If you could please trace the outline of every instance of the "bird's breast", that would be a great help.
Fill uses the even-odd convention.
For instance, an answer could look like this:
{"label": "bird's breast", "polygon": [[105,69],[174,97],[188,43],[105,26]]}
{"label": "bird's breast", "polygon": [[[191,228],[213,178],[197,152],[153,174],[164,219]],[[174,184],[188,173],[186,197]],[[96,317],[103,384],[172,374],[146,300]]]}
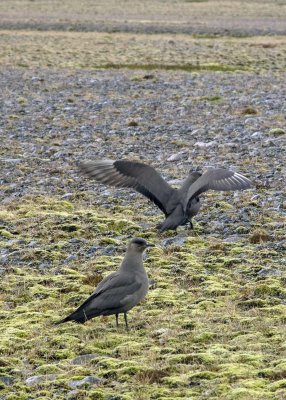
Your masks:
{"label": "bird's breast", "polygon": [[192,218],[194,216],[198,213],[201,206],[200,200],[199,197],[195,197],[197,198],[192,199],[187,210],[186,209],[188,218]]}

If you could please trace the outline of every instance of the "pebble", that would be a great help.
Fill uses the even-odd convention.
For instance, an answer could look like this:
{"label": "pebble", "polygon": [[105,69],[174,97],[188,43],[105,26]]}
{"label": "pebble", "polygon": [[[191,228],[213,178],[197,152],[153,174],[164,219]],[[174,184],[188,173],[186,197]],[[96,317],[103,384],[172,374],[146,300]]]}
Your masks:
{"label": "pebble", "polygon": [[0,375],[0,382],[1,382],[6,385],[8,386],[13,384],[14,382],[14,378],[10,376],[2,375]]}
{"label": "pebble", "polygon": [[258,275],[262,277],[275,276],[281,276],[283,275],[283,271],[279,269],[273,268],[262,268],[258,273]]}
{"label": "pebble", "polygon": [[257,118],[249,117],[250,118],[246,118],[244,122],[246,124],[253,124],[251,125],[257,124],[258,121]]}
{"label": "pebble", "polygon": [[187,238],[186,236],[177,235],[177,236],[163,240],[162,243],[163,246],[166,247],[172,245],[180,245],[180,246],[184,244]]}
{"label": "pebble", "polygon": [[109,245],[105,247],[101,252],[102,255],[108,255],[106,256],[113,255],[116,251],[116,247],[112,245]]}
{"label": "pebble", "polygon": [[184,158],[188,155],[188,153],[184,151],[174,154],[172,154],[168,159],[167,157],[167,161],[172,161],[170,162],[182,160]]}
{"label": "pebble", "polygon": [[57,380],[58,374],[47,374],[45,375],[38,375],[27,378],[25,382],[28,386],[32,386],[45,382],[49,382]]}
{"label": "pebble", "polygon": [[70,255],[64,260],[64,264],[67,264],[78,259],[79,258],[75,255]]}
{"label": "pebble", "polygon": [[62,195],[63,200],[64,199],[69,198],[73,196],[73,193],[64,193],[66,194]]}
{"label": "pebble", "polygon": [[99,249],[97,245],[94,245],[90,247],[86,252],[86,254],[85,252],[86,257],[90,257],[94,256],[94,255],[98,250]]}
{"label": "pebble", "polygon": [[92,360],[99,357],[97,353],[91,353],[89,354],[80,355],[76,357],[72,360],[71,359],[71,364],[76,365],[80,365],[89,363]]}
{"label": "pebble", "polygon": [[74,389],[80,386],[87,385],[97,385],[101,383],[102,381],[103,380],[93,375],[91,375],[79,380],[72,380],[68,381],[68,386]]}
{"label": "pebble", "polygon": [[205,142],[199,141],[195,143],[194,146],[201,148],[207,148],[216,146],[218,143],[215,141]]}
{"label": "pebble", "polygon": [[23,161],[23,159],[13,159],[5,158],[1,158],[0,160],[1,162],[5,162],[9,163],[16,164]]}
{"label": "pebble", "polygon": [[255,132],[251,134],[251,138],[256,139],[261,139],[263,136],[262,132],[258,131]]}

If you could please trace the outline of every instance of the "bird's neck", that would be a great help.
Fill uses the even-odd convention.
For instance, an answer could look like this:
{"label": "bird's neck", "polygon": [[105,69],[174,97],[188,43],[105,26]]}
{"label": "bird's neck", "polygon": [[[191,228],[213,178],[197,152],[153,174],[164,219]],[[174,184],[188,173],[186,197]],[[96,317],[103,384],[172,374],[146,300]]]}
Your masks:
{"label": "bird's neck", "polygon": [[122,262],[120,269],[123,270],[133,271],[137,270],[144,270],[143,263],[143,259],[142,254],[141,252],[129,250],[128,253],[129,254],[126,254]]}
{"label": "bird's neck", "polygon": [[183,193],[187,192],[189,188],[197,179],[197,177],[191,174],[184,180],[184,181],[180,189],[179,189],[181,193]]}

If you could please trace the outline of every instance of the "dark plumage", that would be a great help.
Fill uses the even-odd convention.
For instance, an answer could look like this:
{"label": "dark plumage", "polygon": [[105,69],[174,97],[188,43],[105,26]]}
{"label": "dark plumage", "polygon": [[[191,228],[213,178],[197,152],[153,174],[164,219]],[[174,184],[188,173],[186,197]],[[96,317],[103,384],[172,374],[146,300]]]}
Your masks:
{"label": "dark plumage", "polygon": [[86,161],[79,164],[81,170],[88,176],[102,183],[122,187],[129,187],[134,189],[148,198],[158,206],[160,210],[164,213],[166,218],[158,227],[161,232],[170,229],[175,229],[180,225],[184,225],[189,221],[192,228],[192,217],[197,214],[201,206],[200,202],[199,195],[208,190],[228,191],[243,190],[251,187],[251,183],[249,179],[242,175],[226,169],[218,168],[209,168],[205,173],[193,172],[191,170],[188,176],[179,189],[172,188],[153,167],[139,162],[122,160],[117,161],[107,160],[101,160],[97,161]]}
{"label": "dark plumage", "polygon": [[124,313],[126,328],[128,331],[127,312],[135,306],[144,298],[148,291],[149,283],[148,277],[143,265],[143,252],[148,247],[152,247],[155,245],[147,243],[144,239],[139,238],[135,238],[130,241],[126,254],[118,271],[112,273],[101,281],[93,293],[80,307],[67,317],[55,323],[58,324],[64,323],[69,321],[73,321],[79,323],[83,323],[92,318],[102,315],[111,315],[115,314],[116,318],[116,324],[118,327],[118,314]]}

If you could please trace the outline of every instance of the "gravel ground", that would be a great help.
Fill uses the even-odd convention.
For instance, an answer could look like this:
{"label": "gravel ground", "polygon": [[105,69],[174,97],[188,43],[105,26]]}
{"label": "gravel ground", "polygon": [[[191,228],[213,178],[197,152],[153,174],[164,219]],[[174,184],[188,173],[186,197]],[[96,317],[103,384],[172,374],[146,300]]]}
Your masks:
{"label": "gravel ground", "polygon": [[[284,225],[286,212],[285,185],[285,107],[286,87],[280,75],[269,74],[227,73],[183,73],[131,71],[81,71],[21,70],[1,70],[2,91],[1,108],[2,163],[1,196],[4,205],[27,196],[44,196],[48,193],[58,198],[67,199],[73,198],[77,192],[89,190],[88,202],[96,205],[113,208],[113,199],[108,200],[111,195],[119,197],[124,204],[128,204],[130,199],[140,206],[149,204],[138,195],[116,189],[98,185],[79,176],[76,165],[78,160],[89,158],[129,158],[140,159],[157,167],[168,180],[176,182],[185,176],[188,170],[198,168],[202,170],[208,166],[219,166],[231,168],[246,175],[253,180],[255,188],[247,192],[231,194],[210,194],[205,196],[204,209],[196,218],[204,227],[204,231],[226,237],[234,234],[244,226],[245,233],[262,218],[274,212],[275,220],[268,227],[272,235]],[[235,206],[235,214],[232,219],[215,204],[222,198]],[[155,215],[161,214],[150,204],[146,212]]]}
{"label": "gravel ground", "polygon": [[284,0],[176,0],[156,0],[152,1],[132,0],[113,0],[103,1],[83,0],[79,2],[75,0],[70,0],[38,2],[26,0],[19,1],[15,0],[3,0],[0,5],[1,18],[0,25],[1,29],[10,29],[49,30],[113,32],[156,33],[178,33],[197,34],[206,36],[213,35],[245,36],[258,35],[285,35],[286,4]]}
{"label": "gravel ground", "polygon": [[[36,192],[45,193],[45,178],[51,193],[64,194],[80,183],[73,172],[76,167],[76,160],[82,158],[141,158],[151,163],[172,179],[184,177],[189,168],[204,167],[208,165],[232,167],[247,175],[260,185],[267,185],[269,191],[262,201],[271,203],[275,209],[283,204],[282,193],[284,189],[282,183],[285,179],[285,166],[283,160],[285,153],[285,102],[281,101],[286,95],[285,81],[278,75],[271,74],[255,75],[244,73],[172,73],[135,71],[82,71],[24,70],[1,70],[1,135],[4,144],[1,157],[2,167],[2,195],[5,200]],[[169,157],[179,152],[177,162],[168,161]],[[54,169],[54,180],[50,182],[49,175]],[[275,132],[274,128],[281,128],[283,132]],[[69,177],[75,177],[71,184]]]}

